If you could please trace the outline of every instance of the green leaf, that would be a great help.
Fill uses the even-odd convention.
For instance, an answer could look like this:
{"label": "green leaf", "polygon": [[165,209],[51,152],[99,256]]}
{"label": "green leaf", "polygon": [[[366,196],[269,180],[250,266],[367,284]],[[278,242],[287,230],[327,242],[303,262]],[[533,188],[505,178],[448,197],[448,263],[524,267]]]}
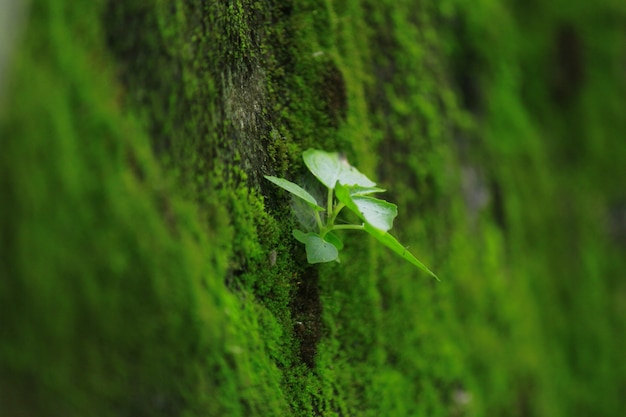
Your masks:
{"label": "green leaf", "polygon": [[334,261],[338,258],[338,250],[334,244],[323,239],[318,235],[311,232],[306,234],[299,230],[294,229],[292,233],[297,240],[305,244],[305,248],[307,255],[307,261],[312,264]]}
{"label": "green leaf", "polygon": [[372,197],[362,196],[357,196],[352,199],[362,214],[366,223],[367,223],[374,227],[383,231],[389,231],[393,226],[393,221],[397,214],[397,206],[384,200],[377,199]]}
{"label": "green leaf", "polygon": [[365,175],[359,171],[354,167],[348,164],[347,160],[342,160],[342,167],[337,181],[343,185],[354,186],[368,187],[369,188],[373,187],[377,184],[372,181]]}
{"label": "green leaf", "polygon": [[349,192],[351,196],[362,196],[370,194],[377,193],[385,192],[386,190],[381,188],[375,187],[364,187],[356,185],[354,186],[349,187]]}
{"label": "green leaf", "polygon": [[293,235],[295,239],[304,244],[306,244],[307,240],[307,234],[297,229],[295,229],[292,231],[292,235]]}
{"label": "green leaf", "polygon": [[307,202],[310,206],[316,210],[322,211],[325,209],[320,206],[312,195],[298,185],[285,179],[272,176],[265,175],[264,177],[268,180],[291,193],[296,196]]}
{"label": "green leaf", "polygon": [[342,250],[344,246],[343,243],[339,237],[335,234],[331,232],[328,232],[324,237],[324,238],[327,242],[331,243],[336,247],[338,251]]}
{"label": "green leaf", "polygon": [[331,153],[319,150],[309,149],[302,153],[305,164],[317,179],[330,189],[334,189],[337,182],[346,185],[357,185],[363,187],[374,187],[376,184],[355,168],[350,165],[346,160],[340,157],[338,153]]}
{"label": "green leaf", "polygon": [[317,235],[312,234],[309,235],[305,246],[307,255],[307,261],[312,264],[317,263],[329,262],[335,260],[338,256],[338,250],[333,244],[326,241]]}
{"label": "green leaf", "polygon": [[339,177],[342,168],[342,164],[337,153],[331,153],[313,149],[309,149],[303,152],[303,159],[306,165],[313,175],[329,189],[333,189]]}
{"label": "green leaf", "polygon": [[394,219],[397,215],[397,206],[384,200],[374,198],[368,196],[350,195],[350,187],[346,187],[340,184],[336,186],[336,197],[352,211],[356,214],[366,223],[385,232],[392,228]]}
{"label": "green leaf", "polygon": [[367,232],[393,251],[400,256],[439,281],[439,277],[435,274],[414,256],[391,235],[387,232],[375,228],[367,224],[364,225]]}

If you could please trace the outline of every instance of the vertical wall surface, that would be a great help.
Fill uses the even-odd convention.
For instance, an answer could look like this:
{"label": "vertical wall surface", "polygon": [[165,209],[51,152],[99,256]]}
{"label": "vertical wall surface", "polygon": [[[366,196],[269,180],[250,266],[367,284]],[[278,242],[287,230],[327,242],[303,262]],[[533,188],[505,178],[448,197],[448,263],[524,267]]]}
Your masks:
{"label": "vertical wall surface", "polygon": [[[608,416],[622,416],[626,381],[623,351],[626,341],[626,145],[626,6],[618,0],[596,2],[434,1],[307,0],[303,1],[97,0],[32,0],[0,30],[0,416]],[[301,155],[308,147],[339,152],[382,187],[399,210],[392,233],[442,278],[438,283],[359,231],[341,231],[345,246],[339,263],[308,265],[303,246],[292,237],[292,228],[306,228],[308,220],[286,193],[263,178],[270,174],[298,182],[316,196],[323,194],[302,163]],[[7,12],[18,3],[5,0]]]}

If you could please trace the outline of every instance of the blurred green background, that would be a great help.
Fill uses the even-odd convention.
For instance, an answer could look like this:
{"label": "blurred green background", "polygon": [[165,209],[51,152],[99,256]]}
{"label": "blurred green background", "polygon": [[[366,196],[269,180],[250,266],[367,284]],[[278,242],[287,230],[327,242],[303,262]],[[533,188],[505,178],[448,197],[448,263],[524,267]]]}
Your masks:
{"label": "blurred green background", "polygon": [[[222,1],[178,0],[80,1],[2,0],[0,25],[0,416],[621,416],[626,408],[626,145],[626,5],[623,1],[383,0]],[[399,205],[393,233],[442,278],[439,284],[372,240],[346,231],[342,264],[307,265],[303,247],[290,236],[299,223],[288,195],[262,178],[272,174],[311,186],[300,157],[308,147],[344,152],[352,164],[388,190],[385,198]]]}

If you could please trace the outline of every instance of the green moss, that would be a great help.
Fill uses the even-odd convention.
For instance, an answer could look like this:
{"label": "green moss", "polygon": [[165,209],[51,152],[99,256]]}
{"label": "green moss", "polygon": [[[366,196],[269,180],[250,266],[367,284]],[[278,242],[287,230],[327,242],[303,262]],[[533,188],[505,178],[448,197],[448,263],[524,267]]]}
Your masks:
{"label": "green moss", "polygon": [[[462,2],[276,1],[202,2],[198,1],[54,2],[33,1],[24,34],[15,53],[0,122],[1,247],[0,280],[0,391],[0,415],[292,415],[439,416],[618,415],[625,370],[620,357],[625,335],[622,237],[619,220],[624,199],[621,172],[626,156],[616,139],[624,134],[623,22],[626,12],[619,1],[604,1],[604,9],[577,4],[480,2],[469,7]],[[437,285],[370,240],[346,230],[342,264],[310,266],[290,230],[299,222],[286,195],[263,180],[265,174],[305,180],[300,152],[309,147],[347,152],[348,159],[380,184],[400,209],[393,232],[443,278]]]}

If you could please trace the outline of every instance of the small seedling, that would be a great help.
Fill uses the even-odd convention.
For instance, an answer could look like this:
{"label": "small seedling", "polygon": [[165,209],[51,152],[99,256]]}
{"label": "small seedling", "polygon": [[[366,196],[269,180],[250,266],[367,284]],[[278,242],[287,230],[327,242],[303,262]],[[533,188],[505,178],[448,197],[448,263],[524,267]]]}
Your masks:
{"label": "small seedling", "polygon": [[[326,204],[320,204],[310,193],[300,186],[285,179],[272,176],[265,176],[266,179],[291,193],[306,202],[314,216],[318,233],[293,230],[293,237],[305,245],[308,263],[339,261],[339,252],[343,247],[342,241],[335,232],[339,230],[362,230],[368,233],[403,258],[438,280],[437,276],[416,258],[388,232],[392,227],[394,219],[397,215],[397,206],[384,200],[371,196],[385,191],[351,165],[338,154],[312,149],[303,152],[303,160],[310,171],[327,189],[327,197]],[[344,207],[353,212],[362,220],[362,224],[336,224],[337,217]]]}

